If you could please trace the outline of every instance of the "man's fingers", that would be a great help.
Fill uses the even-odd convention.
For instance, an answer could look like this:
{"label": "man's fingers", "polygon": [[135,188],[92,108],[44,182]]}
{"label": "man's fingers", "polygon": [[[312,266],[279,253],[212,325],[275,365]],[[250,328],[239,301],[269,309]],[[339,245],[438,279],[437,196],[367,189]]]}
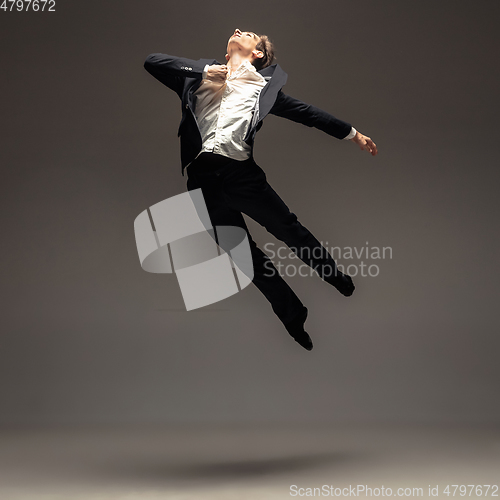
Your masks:
{"label": "man's fingers", "polygon": [[378,152],[376,144],[370,139],[369,138],[369,142],[371,149],[371,151],[372,155],[378,154],[376,153]]}
{"label": "man's fingers", "polygon": [[369,137],[365,137],[363,143],[365,149],[373,155],[377,154],[377,149],[375,143]]}
{"label": "man's fingers", "polygon": [[354,142],[358,144],[361,150],[365,150],[372,154],[374,157],[378,152],[377,147],[375,143],[371,140],[371,138],[363,135],[358,132],[355,137],[351,139]]}

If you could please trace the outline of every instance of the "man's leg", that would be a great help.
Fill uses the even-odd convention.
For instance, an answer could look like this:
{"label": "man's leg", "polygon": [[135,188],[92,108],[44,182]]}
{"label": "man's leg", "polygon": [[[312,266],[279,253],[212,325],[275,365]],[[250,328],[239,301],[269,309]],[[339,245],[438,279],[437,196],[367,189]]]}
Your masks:
{"label": "man's leg", "polygon": [[[256,244],[249,232],[242,213],[227,206],[223,189],[223,180],[215,174],[188,173],[187,188],[191,190],[201,188],[210,218],[212,226],[232,226],[241,227],[246,231],[252,255],[254,276],[252,281],[269,301],[275,313],[285,326],[293,324],[303,317],[302,325],[308,311],[297,296],[286,282],[280,275],[269,258]],[[223,248],[227,253],[230,248]],[[238,164],[242,162],[234,162]]]}
{"label": "man's leg", "polygon": [[229,173],[224,185],[224,191],[230,207],[244,213],[266,228],[268,231],[294,251],[300,259],[316,271],[320,277],[337,288],[341,293],[347,296],[351,295],[355,288],[350,277],[341,273],[332,257],[310,231],[299,222],[296,215],[292,213],[284,202],[268,183],[264,172],[252,159],[242,163],[237,176],[234,172]]}

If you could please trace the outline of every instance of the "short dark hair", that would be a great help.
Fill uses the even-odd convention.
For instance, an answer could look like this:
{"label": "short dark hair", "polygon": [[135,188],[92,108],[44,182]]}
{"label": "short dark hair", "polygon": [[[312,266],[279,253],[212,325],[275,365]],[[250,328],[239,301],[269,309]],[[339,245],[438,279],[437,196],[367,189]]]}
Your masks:
{"label": "short dark hair", "polygon": [[254,58],[253,64],[257,70],[263,69],[271,65],[275,59],[274,48],[273,44],[267,35],[263,35],[257,34],[260,40],[256,46],[256,50],[260,51],[264,54],[262,58]]}

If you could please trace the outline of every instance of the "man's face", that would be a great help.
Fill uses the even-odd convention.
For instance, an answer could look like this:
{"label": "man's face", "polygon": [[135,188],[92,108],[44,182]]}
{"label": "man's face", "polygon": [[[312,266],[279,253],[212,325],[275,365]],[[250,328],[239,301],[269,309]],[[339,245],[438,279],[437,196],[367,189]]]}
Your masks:
{"label": "man's face", "polygon": [[236,50],[236,51],[240,52],[242,56],[246,57],[250,55],[256,48],[257,44],[259,43],[260,39],[255,33],[251,32],[243,32],[238,29],[236,29],[233,34],[229,39],[227,47],[227,51],[228,55],[231,55],[232,51]]}

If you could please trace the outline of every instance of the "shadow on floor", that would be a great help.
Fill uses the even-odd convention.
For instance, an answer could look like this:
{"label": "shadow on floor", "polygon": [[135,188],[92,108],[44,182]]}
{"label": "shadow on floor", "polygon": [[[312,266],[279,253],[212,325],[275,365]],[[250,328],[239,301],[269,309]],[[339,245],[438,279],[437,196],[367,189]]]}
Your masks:
{"label": "shadow on floor", "polygon": [[220,481],[269,477],[307,472],[325,467],[334,468],[336,464],[359,459],[353,455],[334,453],[324,453],[308,455],[273,458],[267,458],[246,460],[208,461],[192,462],[180,464],[163,464],[151,461],[147,462],[139,459],[134,463],[133,459],[121,462],[108,463],[100,468],[100,475],[114,475],[140,481],[145,480],[166,480],[178,482],[192,482],[197,480],[210,481]]}

